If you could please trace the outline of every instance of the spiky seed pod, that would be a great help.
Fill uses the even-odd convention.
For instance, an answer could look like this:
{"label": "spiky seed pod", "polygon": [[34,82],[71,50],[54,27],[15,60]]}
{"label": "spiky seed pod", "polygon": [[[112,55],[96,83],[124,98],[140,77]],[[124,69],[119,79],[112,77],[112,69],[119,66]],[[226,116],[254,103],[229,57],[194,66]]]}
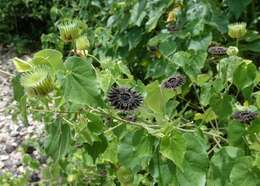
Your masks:
{"label": "spiky seed pod", "polygon": [[208,53],[212,54],[213,55],[222,55],[226,54],[227,48],[218,46],[212,46],[214,47],[209,47],[208,49]]}
{"label": "spiky seed pod", "polygon": [[238,48],[234,46],[230,46],[229,48],[228,46],[227,52],[226,52],[228,56],[237,56],[238,52],[239,52]]}
{"label": "spiky seed pod", "polygon": [[31,71],[23,74],[20,80],[21,84],[25,89],[29,96],[42,96],[46,95],[51,92],[54,88],[54,82],[50,74],[50,70],[48,67],[44,66],[40,66]]}
{"label": "spiky seed pod", "polygon": [[233,118],[238,121],[242,123],[249,123],[256,118],[257,114],[258,113],[248,110],[244,111],[238,111],[234,113],[233,114]]}
{"label": "spiky seed pod", "polygon": [[165,81],[162,83],[162,87],[164,88],[171,89],[176,89],[176,88],[181,86],[185,83],[186,79],[185,76],[181,75],[182,74],[179,74],[175,75],[169,78]]}
{"label": "spiky seed pod", "polygon": [[232,38],[238,39],[242,37],[246,34],[247,30],[246,27],[246,23],[236,23],[228,25],[228,35]]}
{"label": "spiky seed pod", "polygon": [[70,42],[74,40],[80,36],[81,31],[80,24],[79,26],[78,22],[74,21],[69,21],[67,22],[66,22],[58,26],[60,32],[60,36],[63,41],[66,42]]}
{"label": "spiky seed pod", "polygon": [[76,49],[81,50],[85,50],[89,48],[90,44],[88,39],[87,36],[80,36],[80,37],[76,39]]}
{"label": "spiky seed pod", "polygon": [[136,91],[130,88],[122,87],[113,87],[109,92],[107,97],[111,105],[117,109],[125,111],[133,110],[140,106],[141,105],[143,101],[143,97]]}

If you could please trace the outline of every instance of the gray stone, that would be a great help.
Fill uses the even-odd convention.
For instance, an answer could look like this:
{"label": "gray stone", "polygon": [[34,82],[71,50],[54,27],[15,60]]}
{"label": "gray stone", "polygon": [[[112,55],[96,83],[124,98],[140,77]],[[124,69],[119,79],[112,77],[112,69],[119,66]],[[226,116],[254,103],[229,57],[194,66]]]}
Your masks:
{"label": "gray stone", "polygon": [[7,155],[1,155],[0,158],[1,161],[5,161],[9,159],[9,156]]}
{"label": "gray stone", "polygon": [[12,145],[6,145],[5,150],[8,154],[12,152],[16,149],[16,146]]}

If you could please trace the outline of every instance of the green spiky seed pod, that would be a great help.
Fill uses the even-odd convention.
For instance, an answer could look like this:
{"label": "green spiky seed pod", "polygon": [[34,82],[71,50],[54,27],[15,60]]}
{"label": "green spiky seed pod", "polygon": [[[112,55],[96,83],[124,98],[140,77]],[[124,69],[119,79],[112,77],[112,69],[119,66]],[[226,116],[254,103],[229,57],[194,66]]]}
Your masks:
{"label": "green spiky seed pod", "polygon": [[232,46],[228,47],[228,48],[226,52],[228,56],[237,56],[237,55],[239,51],[237,47]]}
{"label": "green spiky seed pod", "polygon": [[50,69],[44,66],[40,66],[29,72],[24,73],[21,78],[20,80],[21,84],[25,89],[26,92],[31,96],[44,96],[51,92],[54,88],[54,83],[53,79],[50,74]]}
{"label": "green spiky seed pod", "polygon": [[247,30],[246,27],[246,23],[236,23],[228,25],[228,35],[232,38],[238,39],[242,37],[246,34]]}
{"label": "green spiky seed pod", "polygon": [[90,44],[88,39],[87,36],[80,36],[80,37],[76,39],[76,49],[81,50],[85,50],[89,48]]}
{"label": "green spiky seed pod", "polygon": [[60,35],[61,39],[65,42],[70,42],[74,40],[80,36],[81,31],[80,24],[79,26],[78,22],[74,21],[69,21],[67,22],[66,22],[60,25],[59,25],[58,29],[59,27]]}

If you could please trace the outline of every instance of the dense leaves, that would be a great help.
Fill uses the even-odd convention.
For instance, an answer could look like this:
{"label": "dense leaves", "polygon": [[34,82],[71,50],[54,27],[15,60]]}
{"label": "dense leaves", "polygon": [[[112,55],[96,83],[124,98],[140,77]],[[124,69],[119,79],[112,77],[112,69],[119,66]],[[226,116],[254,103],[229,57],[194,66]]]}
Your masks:
{"label": "dense leaves", "polygon": [[[49,14],[55,22],[53,26],[64,23],[64,27],[60,34],[54,26],[51,32],[42,37],[44,47],[55,49],[44,49],[36,53],[32,60],[26,61],[18,59],[14,62],[19,73],[35,72],[36,67],[49,66],[55,87],[53,91],[44,96],[33,97],[23,91],[18,76],[13,79],[14,95],[24,120],[29,113],[37,119],[45,122],[47,136],[44,140],[43,150],[49,157],[44,178],[47,185],[59,180],[61,185],[135,185],[226,186],[256,186],[260,184],[260,123],[259,119],[260,99],[260,84],[259,59],[255,52],[259,51],[259,25],[257,16],[259,12],[259,3],[255,1],[178,1],[163,0],[117,1],[92,1],[77,0],[66,3],[62,6],[53,5]],[[238,20],[245,23],[231,24]],[[85,43],[76,37],[84,38]]]}

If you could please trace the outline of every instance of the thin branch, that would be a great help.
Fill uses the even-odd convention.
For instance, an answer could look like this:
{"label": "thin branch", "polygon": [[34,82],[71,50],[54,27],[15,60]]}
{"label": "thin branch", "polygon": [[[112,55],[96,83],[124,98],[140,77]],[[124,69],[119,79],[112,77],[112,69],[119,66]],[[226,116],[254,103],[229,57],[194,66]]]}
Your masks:
{"label": "thin branch", "polygon": [[101,64],[101,61],[93,55],[89,54],[86,54],[86,56],[88,56],[94,59],[99,63]]}

